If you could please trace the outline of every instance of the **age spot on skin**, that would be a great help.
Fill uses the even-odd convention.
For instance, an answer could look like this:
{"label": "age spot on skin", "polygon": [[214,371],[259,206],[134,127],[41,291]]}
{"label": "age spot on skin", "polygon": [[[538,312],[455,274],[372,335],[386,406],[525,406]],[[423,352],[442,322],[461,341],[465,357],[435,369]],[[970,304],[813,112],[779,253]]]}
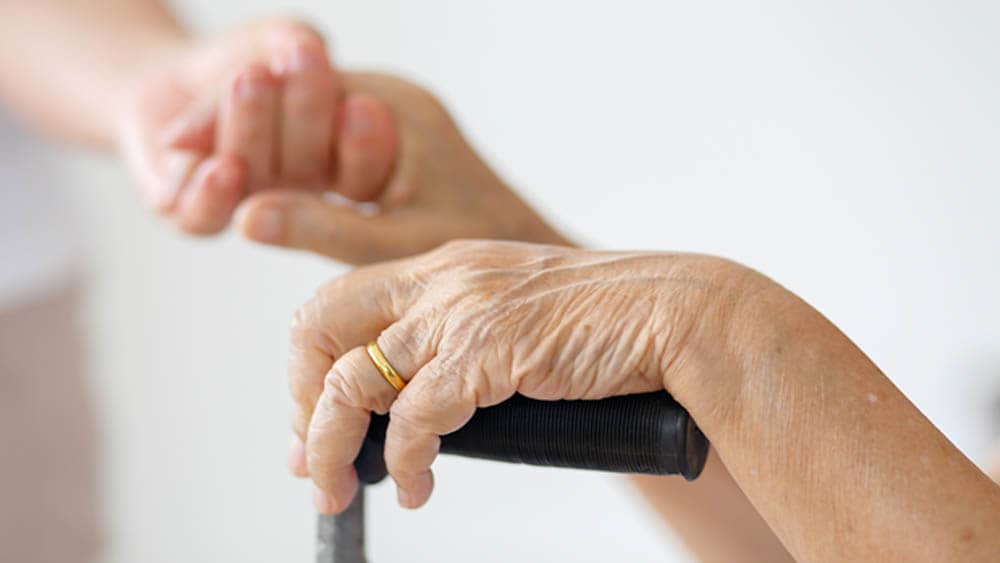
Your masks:
{"label": "age spot on skin", "polygon": [[974,531],[970,528],[966,528],[961,531],[960,537],[961,541],[967,543],[972,542],[975,537]]}

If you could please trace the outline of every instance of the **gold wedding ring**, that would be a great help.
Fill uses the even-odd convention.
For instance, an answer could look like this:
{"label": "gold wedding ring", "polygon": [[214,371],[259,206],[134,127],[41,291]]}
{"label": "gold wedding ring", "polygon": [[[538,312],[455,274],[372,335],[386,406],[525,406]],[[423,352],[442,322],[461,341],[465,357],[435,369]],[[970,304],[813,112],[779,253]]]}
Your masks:
{"label": "gold wedding ring", "polygon": [[377,369],[385,380],[398,392],[403,390],[406,384],[389,362],[379,347],[376,341],[374,340],[367,344],[366,349],[368,355]]}

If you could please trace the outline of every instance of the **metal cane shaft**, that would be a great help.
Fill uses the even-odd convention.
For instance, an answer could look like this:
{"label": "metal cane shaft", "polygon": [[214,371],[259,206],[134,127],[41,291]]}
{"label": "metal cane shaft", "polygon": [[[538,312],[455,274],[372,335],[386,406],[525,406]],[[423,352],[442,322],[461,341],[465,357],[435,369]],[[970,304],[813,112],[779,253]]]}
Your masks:
{"label": "metal cane shaft", "polygon": [[317,538],[317,550],[316,563],[368,563],[365,555],[364,510],[364,486],[360,486],[356,495],[346,510],[341,514],[334,516],[318,515]]}

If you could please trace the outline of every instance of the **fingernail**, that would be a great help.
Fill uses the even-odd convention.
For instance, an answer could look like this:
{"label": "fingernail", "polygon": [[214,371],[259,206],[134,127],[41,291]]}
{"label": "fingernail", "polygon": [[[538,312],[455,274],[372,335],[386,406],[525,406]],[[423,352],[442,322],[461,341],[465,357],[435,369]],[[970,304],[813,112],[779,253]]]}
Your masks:
{"label": "fingernail", "polygon": [[316,511],[323,514],[334,514],[336,507],[333,499],[319,488],[314,486],[313,491],[313,501]]}
{"label": "fingernail", "polygon": [[284,218],[281,212],[272,208],[265,207],[259,211],[256,218],[253,222],[251,232],[252,237],[263,242],[271,242],[276,243],[281,241],[284,233]]}
{"label": "fingernail", "polygon": [[371,116],[365,107],[356,105],[351,107],[345,117],[345,125],[344,123],[345,132],[349,135],[359,137],[369,135],[373,128]]}
{"label": "fingernail", "polygon": [[288,72],[298,72],[321,67],[323,62],[323,53],[321,47],[314,42],[300,40],[293,43],[286,54],[283,69]]}
{"label": "fingernail", "polygon": [[246,72],[238,77],[236,83],[236,93],[239,98],[245,100],[252,99],[259,96],[263,93],[270,87],[271,83],[267,76],[261,73],[255,72]]}

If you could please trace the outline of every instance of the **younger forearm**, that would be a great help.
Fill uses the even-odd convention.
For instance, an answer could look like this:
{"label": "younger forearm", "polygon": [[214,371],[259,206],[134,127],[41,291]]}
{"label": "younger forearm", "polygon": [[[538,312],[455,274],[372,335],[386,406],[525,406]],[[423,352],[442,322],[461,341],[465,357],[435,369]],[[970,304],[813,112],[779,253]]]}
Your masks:
{"label": "younger forearm", "polygon": [[95,3],[61,0],[35,0],[30,2],[8,2],[0,11],[9,24],[0,38],[0,93],[5,101],[37,126],[59,138],[105,145],[112,142],[114,131],[113,105],[120,92],[135,75],[183,42],[185,35],[183,28],[163,4],[152,0],[111,0]]}

